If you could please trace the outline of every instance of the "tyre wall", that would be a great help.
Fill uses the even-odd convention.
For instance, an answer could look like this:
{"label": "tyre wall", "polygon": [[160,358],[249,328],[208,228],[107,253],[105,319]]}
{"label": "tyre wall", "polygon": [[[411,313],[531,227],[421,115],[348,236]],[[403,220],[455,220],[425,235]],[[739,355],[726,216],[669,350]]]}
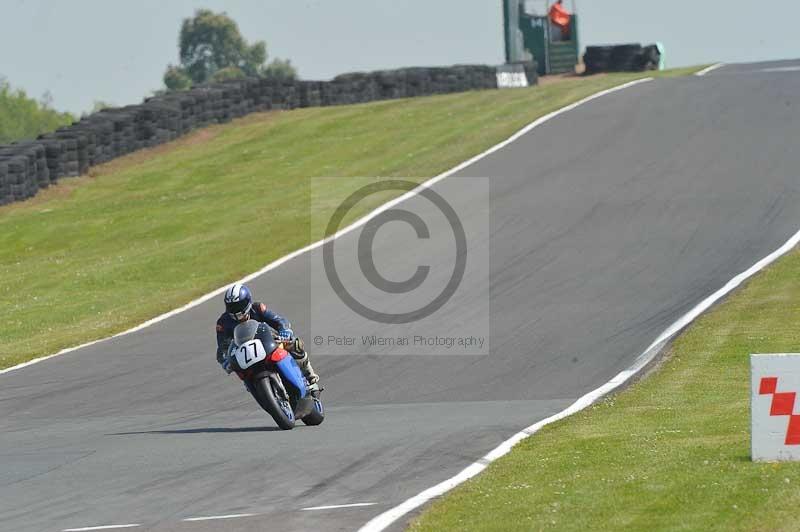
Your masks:
{"label": "tyre wall", "polygon": [[[139,150],[171,141],[197,128],[227,122],[250,113],[281,109],[352,104],[383,100],[498,88],[497,67],[483,65],[461,65],[449,67],[424,67],[341,75],[330,81],[279,81],[260,79],[235,80],[201,86],[185,91],[171,92],[146,99],[142,104],[106,109],[90,115],[71,125],[43,135],[36,139],[0,146],[0,205],[27,199],[62,178],[84,174],[90,167]],[[528,67],[530,86],[536,83],[536,64]]]}
{"label": "tyre wall", "polygon": [[591,74],[605,72],[636,72],[657,69],[660,61],[661,55],[656,45],[643,46],[639,44],[623,44],[608,46],[588,46],[584,55],[585,74]]}

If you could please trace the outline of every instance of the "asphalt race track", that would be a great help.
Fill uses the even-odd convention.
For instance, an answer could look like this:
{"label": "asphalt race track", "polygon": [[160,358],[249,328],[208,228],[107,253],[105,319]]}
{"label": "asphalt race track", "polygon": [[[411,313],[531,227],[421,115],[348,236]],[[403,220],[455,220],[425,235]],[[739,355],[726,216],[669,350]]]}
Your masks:
{"label": "asphalt race track", "polygon": [[[431,319],[437,334],[447,334],[470,322],[490,334],[489,356],[408,356],[392,348],[364,355],[326,355],[322,348],[313,359],[326,384],[327,419],[323,425],[280,432],[233,377],[226,378],[213,360],[213,324],[221,309],[221,297],[139,331],[0,376],[0,529],[11,532],[44,531],[117,524],[141,524],[132,530],[352,530],[391,507],[458,472],[519,429],[561,410],[626,367],[672,322],[735,275],[783,244],[800,226],[800,71],[797,62],[726,66],[702,77],[657,80],[607,95],[556,118],[433,188],[455,208],[472,205],[488,239],[487,290],[461,291]],[[326,281],[313,266],[320,249],[283,265],[249,284],[277,310],[293,318],[295,330],[308,337],[314,315],[330,315],[345,330],[380,332],[383,326],[327,311],[342,304],[322,287]],[[399,280],[418,264],[453,269],[435,250],[392,245],[393,235],[378,233],[379,271],[388,267]],[[482,202],[458,176],[489,177],[490,198]],[[359,229],[336,241],[338,253],[355,256]],[[188,521],[184,518],[257,513],[225,520]],[[369,506],[308,510],[302,508],[372,502]],[[340,263],[340,272],[356,271]]]}

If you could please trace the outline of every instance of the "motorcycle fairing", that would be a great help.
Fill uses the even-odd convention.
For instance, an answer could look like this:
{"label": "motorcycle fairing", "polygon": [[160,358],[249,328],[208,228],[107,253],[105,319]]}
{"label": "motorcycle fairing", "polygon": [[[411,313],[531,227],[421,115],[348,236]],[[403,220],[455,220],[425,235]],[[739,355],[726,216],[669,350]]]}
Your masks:
{"label": "motorcycle fairing", "polygon": [[305,380],[299,367],[293,357],[288,356],[283,358],[275,364],[282,378],[286,379],[293,386],[297,389],[300,395],[300,399],[306,396],[307,392]]}

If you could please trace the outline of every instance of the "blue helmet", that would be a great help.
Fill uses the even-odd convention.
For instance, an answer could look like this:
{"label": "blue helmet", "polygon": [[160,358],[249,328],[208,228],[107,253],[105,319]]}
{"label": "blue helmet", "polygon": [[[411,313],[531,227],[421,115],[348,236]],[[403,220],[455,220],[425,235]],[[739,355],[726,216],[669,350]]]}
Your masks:
{"label": "blue helmet", "polygon": [[249,289],[243,284],[236,283],[227,289],[224,296],[224,300],[227,313],[233,317],[237,321],[241,322],[249,319],[249,314],[252,307],[252,296]]}

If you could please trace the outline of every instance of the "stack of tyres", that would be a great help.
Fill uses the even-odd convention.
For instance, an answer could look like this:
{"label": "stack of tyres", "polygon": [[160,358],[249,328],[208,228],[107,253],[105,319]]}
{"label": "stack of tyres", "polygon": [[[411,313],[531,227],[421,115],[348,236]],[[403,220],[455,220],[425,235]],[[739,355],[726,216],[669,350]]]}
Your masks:
{"label": "stack of tyres", "polygon": [[240,90],[237,82],[230,82],[223,85],[223,98],[225,102],[223,120],[227,122],[244,114],[241,112],[242,100],[241,90]]}
{"label": "stack of tyres", "polygon": [[585,74],[593,74],[603,72],[636,72],[657,69],[660,58],[660,53],[656,45],[652,45],[644,47],[639,44],[624,44],[611,46],[588,46],[584,55]]}
{"label": "stack of tyres", "polygon": [[431,83],[430,90],[432,94],[439,94],[444,92],[444,88],[446,81],[441,71],[435,68],[430,68],[429,72],[431,79]]}
{"label": "stack of tyres", "polygon": [[[10,194],[14,201],[21,201],[30,197],[28,193],[27,161],[24,156],[9,154],[5,160],[7,167],[7,180],[10,190]],[[4,157],[1,153],[0,157]]]}
{"label": "stack of tyres", "polygon": [[223,96],[222,90],[215,88],[209,88],[208,91],[209,100],[210,100],[207,112],[209,119],[212,123],[222,123],[225,114]]}
{"label": "stack of tyres", "polygon": [[108,153],[109,159],[117,158],[133,151],[135,134],[134,129],[134,122],[130,107],[121,107],[123,108],[104,109],[91,116],[90,119],[96,119],[106,120],[110,129],[110,141],[108,149]]}
{"label": "stack of tyres", "polygon": [[77,128],[61,128],[55,132],[55,138],[63,139],[65,150],[67,153],[66,159],[67,163],[65,166],[67,176],[75,176],[83,174],[87,172],[90,165],[89,148],[89,135],[85,132]]}
{"label": "stack of tyres", "polygon": [[70,177],[79,176],[78,144],[76,138],[61,138],[63,149],[62,158],[64,162],[64,176]]}
{"label": "stack of tyres", "polygon": [[95,132],[96,140],[95,151],[95,158],[98,163],[103,163],[113,159],[113,139],[114,125],[112,121],[97,115],[92,115],[89,119],[89,124]]}
{"label": "stack of tyres", "polygon": [[6,197],[11,201],[21,201],[31,196],[31,186],[28,171],[29,164],[26,156],[18,153],[10,146],[0,149],[0,164],[3,164],[5,170],[4,185],[6,191]]}
{"label": "stack of tyres", "polygon": [[229,111],[231,119],[241,117],[248,113],[249,111],[250,102],[246,96],[246,80],[232,80],[232,81],[223,82],[227,90],[227,95],[226,97],[229,101],[230,108]]}
{"label": "stack of tyres", "polygon": [[[303,91],[302,88],[303,84],[308,82],[300,81],[289,81],[285,82],[272,82],[272,91],[273,99],[270,106],[274,109],[285,109],[287,110],[302,107],[301,103],[301,99]],[[308,93],[306,93],[305,98],[308,99]]]}
{"label": "stack of tyres", "polygon": [[34,141],[26,141],[16,145],[27,154],[32,164],[29,169],[30,184],[32,195],[36,194],[40,188],[47,188],[50,184],[50,178],[45,149],[43,145]]}
{"label": "stack of tyres", "polygon": [[496,68],[487,67],[486,65],[471,65],[465,68],[462,80],[462,86],[464,91],[475,90],[481,90],[487,88],[496,86]]}
{"label": "stack of tyres", "polygon": [[642,47],[640,44],[625,44],[623,45],[614,46],[611,56],[611,60],[610,67],[612,71],[625,72],[639,71],[641,67],[639,59],[641,57]]}
{"label": "stack of tyres", "polygon": [[353,104],[373,101],[379,98],[379,87],[376,79],[374,75],[363,73],[352,73],[338,76],[328,83],[323,83],[320,88],[322,95],[322,105],[330,105]]}
{"label": "stack of tyres", "polygon": [[[345,79],[336,78],[318,88],[320,101],[319,106],[331,106],[343,104],[348,101],[350,88],[350,81]],[[301,94],[301,107],[311,107],[315,106],[309,96],[309,91],[307,85],[304,85]]]}
{"label": "stack of tyres", "polygon": [[[480,90],[487,89],[496,85],[496,68],[492,68],[481,65],[474,65],[468,72],[465,90]],[[536,78],[531,78],[529,69],[528,68],[531,63],[525,65],[526,76],[530,85],[536,84]]]}
{"label": "stack of tyres", "polygon": [[221,123],[223,112],[223,95],[222,90],[211,88],[208,90],[209,104],[207,111],[210,120],[214,123]]}
{"label": "stack of tyres", "polygon": [[301,107],[300,100],[300,84],[303,82],[292,82],[287,86],[286,97],[286,105],[285,109],[290,109],[288,110],[299,108]]}
{"label": "stack of tyres", "polygon": [[179,111],[180,131],[184,134],[203,125],[202,119],[206,96],[204,92],[200,90],[194,89],[193,90],[168,93],[163,96],[164,99],[173,103]]}
{"label": "stack of tyres", "polygon": [[379,93],[382,99],[392,99],[406,97],[407,95],[405,88],[406,72],[402,70],[386,71],[373,73],[379,86]]}
{"label": "stack of tyres", "polygon": [[208,91],[202,88],[190,90],[190,94],[195,101],[195,105],[193,111],[194,115],[193,116],[196,127],[205,127],[211,123],[212,118],[210,110],[212,105],[211,101],[211,97]]}
{"label": "stack of tyres", "polygon": [[265,111],[264,103],[260,89],[260,85],[256,79],[246,79],[244,86],[245,96],[248,101],[248,113]]}
{"label": "stack of tyres", "polygon": [[142,107],[137,115],[137,136],[138,140],[148,146],[153,146],[165,143],[178,137],[184,133],[183,114],[179,103],[172,99],[160,98],[149,99]]}
{"label": "stack of tyres", "polygon": [[0,149],[0,160],[5,160],[7,167],[7,184],[10,188],[14,201],[20,201],[31,197],[37,193],[39,188],[38,161],[39,153],[35,146],[26,143],[8,145]]}
{"label": "stack of tyres", "polygon": [[283,87],[284,84],[276,80],[264,79],[258,81],[258,86],[257,90],[259,95],[259,99],[264,111],[275,109],[282,109],[285,104],[286,93]]}
{"label": "stack of tyres", "polygon": [[180,111],[180,130],[184,133],[188,132],[194,129],[197,125],[196,117],[199,113],[197,109],[198,107],[198,101],[195,95],[189,94],[181,95],[179,92],[176,96],[176,101]]}
{"label": "stack of tyres", "polygon": [[259,94],[259,100],[261,101],[265,111],[275,109],[281,109],[286,96],[282,88],[283,84],[275,80],[263,79],[258,81],[258,86],[257,90]]}
{"label": "stack of tyres", "polygon": [[246,103],[245,113],[249,114],[254,112],[263,111],[263,102],[260,97],[258,80],[254,79],[246,79],[243,85],[243,92]]}
{"label": "stack of tyres", "polygon": [[77,135],[79,147],[79,170],[81,174],[86,173],[90,166],[97,164],[97,135],[94,129],[88,127],[84,124],[78,123],[72,126],[68,131],[67,135]]}
{"label": "stack of tyres", "polygon": [[456,70],[455,75],[455,81],[454,89],[449,92],[459,92],[466,91],[470,90],[472,86],[471,82],[473,74],[473,70],[467,67],[461,67]]}
{"label": "stack of tyres", "polygon": [[47,188],[50,183],[50,178],[44,146],[40,143],[36,141],[25,141],[13,144],[3,149],[2,152],[8,155],[24,156],[26,160],[25,175],[25,183],[26,189],[24,193],[27,197],[35,195],[39,188]]}
{"label": "stack of tyres", "polygon": [[[56,139],[83,136],[85,144],[83,156],[85,160],[84,165],[79,165],[82,174],[90,166],[102,163],[112,158],[110,148],[113,125],[108,121],[103,119],[101,115],[95,114],[84,118],[79,122],[68,127],[60,129],[55,133],[41,135],[38,139],[51,141]],[[58,149],[54,144],[47,156],[49,163],[54,162],[58,155]],[[59,176],[64,175],[63,171],[59,172]]]}
{"label": "stack of tyres", "polygon": [[[437,94],[441,92],[442,79],[438,70],[434,68],[425,69],[428,82],[426,94]],[[407,75],[412,76],[416,73],[411,70],[407,70]]]}
{"label": "stack of tyres", "polygon": [[0,206],[14,201],[8,176],[8,165],[4,160],[0,159]]}
{"label": "stack of tyres", "polygon": [[204,89],[200,88],[191,90],[190,93],[195,102],[192,112],[196,127],[203,127],[209,125],[211,119],[210,112],[211,102],[209,92]]}
{"label": "stack of tyres", "polygon": [[403,93],[405,97],[415,97],[431,93],[432,89],[432,77],[429,69],[425,68],[408,68],[403,70],[402,74],[404,75],[403,83],[404,83]]}
{"label": "stack of tyres", "polygon": [[613,50],[613,46],[588,46],[584,55],[584,62],[587,74],[592,74],[600,72],[607,72],[611,70],[611,57]]}
{"label": "stack of tyres", "polygon": [[642,70],[657,70],[661,59],[661,54],[657,45],[656,44],[645,46],[642,50],[640,59]]}
{"label": "stack of tyres", "polygon": [[37,140],[43,147],[45,151],[45,163],[48,169],[51,184],[55,182],[61,177],[66,175],[63,143],[61,139],[55,138],[54,134],[49,134],[41,135]]}
{"label": "stack of tyres", "polygon": [[323,96],[321,88],[322,83],[313,81],[302,81],[298,83],[299,93],[299,98],[298,107],[317,107],[323,105]]}

